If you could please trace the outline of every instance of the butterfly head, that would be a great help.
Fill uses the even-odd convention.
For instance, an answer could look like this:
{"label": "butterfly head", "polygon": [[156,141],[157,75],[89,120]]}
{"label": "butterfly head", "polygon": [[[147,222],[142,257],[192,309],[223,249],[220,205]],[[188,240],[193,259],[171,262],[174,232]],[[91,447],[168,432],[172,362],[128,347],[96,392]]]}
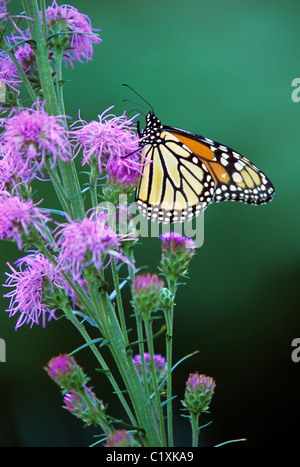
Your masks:
{"label": "butterfly head", "polygon": [[141,135],[143,139],[143,145],[145,145],[149,143],[154,144],[156,143],[159,138],[160,135],[163,128],[163,126],[161,122],[156,116],[152,110],[147,114],[146,119],[146,125],[144,129],[142,130]]}

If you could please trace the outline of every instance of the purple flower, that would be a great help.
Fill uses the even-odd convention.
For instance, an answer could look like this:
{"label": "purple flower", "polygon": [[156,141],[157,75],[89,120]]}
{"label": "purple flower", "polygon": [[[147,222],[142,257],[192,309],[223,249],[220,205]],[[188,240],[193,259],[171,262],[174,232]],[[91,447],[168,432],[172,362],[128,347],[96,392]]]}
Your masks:
{"label": "purple flower", "polygon": [[38,209],[31,199],[27,200],[27,201],[18,196],[2,195],[0,197],[0,239],[12,240],[16,242],[19,249],[22,249],[23,238],[24,234],[29,237],[31,233],[31,227],[37,229],[40,234],[46,239],[48,238],[44,232],[45,223],[51,219],[44,214]]}
{"label": "purple flower", "polygon": [[151,292],[151,291],[156,292],[160,292],[164,284],[162,280],[160,280],[156,273],[152,275],[150,273],[146,273],[144,274],[140,274],[136,275],[134,280],[133,287],[136,294]]}
{"label": "purple flower", "polygon": [[108,425],[105,422],[105,407],[102,401],[98,400],[91,387],[84,385],[81,391],[77,391],[73,389],[64,395],[64,401],[65,405],[63,408],[67,409],[71,413],[78,418],[84,421],[87,425],[96,424],[94,425],[100,424],[104,421],[103,425]]}
{"label": "purple flower", "polygon": [[19,271],[7,263],[13,273],[6,273],[8,278],[3,286],[10,287],[14,289],[4,296],[10,298],[9,308],[6,310],[10,317],[15,315],[20,314],[15,327],[17,329],[24,324],[30,324],[31,328],[35,324],[39,324],[42,320],[42,326],[45,327],[47,320],[55,319],[54,309],[50,309],[45,302],[45,290],[51,294],[54,287],[62,288],[63,280],[62,276],[50,261],[41,254],[37,253],[26,256],[16,261]]}
{"label": "purple flower", "polygon": [[0,21],[7,21],[9,17],[9,12],[7,11],[6,4],[11,0],[0,0]]}
{"label": "purple flower", "polygon": [[140,445],[135,439],[132,433],[129,432],[123,429],[119,429],[110,434],[108,439],[104,445],[104,447],[140,447]]}
{"label": "purple flower", "polygon": [[145,321],[151,319],[151,313],[156,311],[159,305],[160,301],[160,296],[164,283],[156,274],[151,275],[148,273],[144,274],[140,274],[136,275],[133,282],[132,297],[133,298],[132,303],[136,313],[140,314]]}
{"label": "purple flower", "polygon": [[216,386],[214,381],[213,378],[202,374],[198,374],[196,371],[196,373],[190,374],[188,379],[186,383],[186,387],[193,393],[194,393],[199,390],[203,393],[207,391],[214,391],[215,386]]}
{"label": "purple flower", "polygon": [[165,234],[160,237],[162,241],[162,255],[160,264],[160,268],[162,272],[169,280],[176,281],[181,275],[185,275],[187,271],[189,263],[195,252],[196,246],[192,239],[182,236],[177,233],[171,232]]}
{"label": "purple flower", "polygon": [[180,251],[184,251],[188,254],[192,256],[194,254],[196,247],[195,242],[190,238],[189,238],[182,236],[178,233],[174,232],[169,232],[171,233],[166,233],[164,234],[160,237],[162,241],[162,249],[163,251],[170,250],[173,252]]}
{"label": "purple flower", "polygon": [[[154,362],[157,381],[158,385],[162,382],[166,375],[166,359],[159,354],[154,354],[153,357]],[[134,364],[140,379],[143,381],[142,370],[142,366],[143,364],[142,359],[140,354],[133,356],[133,362]],[[150,368],[150,353],[144,353],[144,362],[146,373],[148,377],[148,383],[151,387],[151,382],[152,378]]]}
{"label": "purple flower", "polygon": [[87,15],[80,13],[75,7],[68,5],[64,5],[58,6],[56,1],[54,0],[51,6],[48,7],[45,12],[49,36],[54,35],[50,40],[50,46],[54,51],[57,46],[64,51],[64,60],[72,66],[74,60],[81,62],[91,60],[93,53],[93,45],[101,42],[100,38],[92,27],[90,19]]}
{"label": "purple flower", "polygon": [[186,388],[184,396],[184,400],[182,403],[190,413],[193,413],[198,415],[203,412],[207,412],[216,386],[215,382],[212,377],[209,377],[203,374],[198,374],[197,372],[190,375],[186,383]]}
{"label": "purple flower", "polygon": [[73,357],[66,354],[61,354],[58,356],[52,358],[44,368],[52,380],[58,384],[61,388],[67,391],[76,390],[74,391],[80,390],[85,388],[85,384],[89,381],[89,379]]}
{"label": "purple flower", "polygon": [[121,242],[128,239],[133,240],[129,236],[117,234],[107,225],[107,216],[104,212],[100,213],[92,212],[89,217],[86,217],[82,220],[71,220],[67,223],[60,225],[59,230],[55,236],[55,248],[59,251],[58,264],[63,270],[70,270],[75,280],[80,277],[84,268],[92,264],[98,269],[106,266],[106,263],[112,259],[121,260],[128,263],[129,262],[123,254],[121,247]]}
{"label": "purple flower", "polygon": [[48,363],[45,369],[50,377],[55,381],[61,377],[65,377],[72,374],[76,365],[75,359],[67,354],[62,354],[57,357],[53,357]]}
{"label": "purple flower", "polygon": [[118,190],[124,193],[131,192],[138,186],[141,175],[140,167],[137,164],[137,167],[130,167],[126,161],[126,159],[121,159],[117,160],[109,159],[106,165],[108,184],[111,188],[117,187]]}
{"label": "purple flower", "polygon": [[17,92],[19,92],[18,88],[21,82],[20,76],[14,64],[6,52],[0,50],[0,90],[1,100],[6,100],[6,86]]}
{"label": "purple flower", "polygon": [[33,169],[28,167],[26,160],[23,159],[22,156],[15,152],[11,153],[12,152],[7,153],[5,145],[0,143],[0,191],[5,189],[9,191],[13,188],[17,191],[17,186],[22,183],[29,183],[35,176]]}
{"label": "purple flower", "polygon": [[[159,354],[154,354],[153,357],[155,365],[156,370],[162,370],[162,371],[166,372],[166,359],[162,356]],[[141,367],[142,360],[141,355],[138,354],[133,357],[133,362],[138,372],[141,372],[142,368]],[[146,368],[149,368],[150,360],[150,354],[148,353],[144,353],[144,359],[146,366]]]}
{"label": "purple flower", "polygon": [[44,108],[45,103],[37,102],[31,108],[23,109],[14,109],[5,121],[5,130],[2,135],[2,140],[5,144],[7,152],[11,154],[17,154],[23,157],[27,162],[27,167],[32,167],[37,170],[42,174],[42,168],[48,156],[52,162],[51,169],[55,165],[58,157],[65,162],[69,160],[71,152],[67,132],[60,117],[48,115]]}
{"label": "purple flower", "polygon": [[81,123],[73,128],[75,129],[70,132],[74,139],[75,143],[75,157],[82,148],[83,154],[82,165],[89,164],[98,163],[98,168],[100,175],[105,168],[110,174],[112,180],[116,175],[124,177],[126,171],[128,176],[132,177],[132,172],[136,178],[138,172],[141,173],[139,138],[133,129],[133,119],[127,119],[125,113],[121,116],[117,117],[106,113],[113,107],[110,107],[98,117],[100,121],[92,121],[88,123],[81,120],[75,124]]}

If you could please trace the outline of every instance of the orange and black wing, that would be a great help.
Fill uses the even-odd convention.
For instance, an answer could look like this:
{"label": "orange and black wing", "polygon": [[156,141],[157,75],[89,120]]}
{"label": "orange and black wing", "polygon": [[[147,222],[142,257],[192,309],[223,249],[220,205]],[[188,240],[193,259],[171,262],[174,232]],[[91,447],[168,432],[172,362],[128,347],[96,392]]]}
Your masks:
{"label": "orange and black wing", "polygon": [[152,111],[147,116],[147,124],[141,135],[143,143],[142,152],[145,164],[139,187],[136,194],[137,206],[144,215],[154,221],[166,223],[187,221],[203,212],[209,204],[229,200],[258,205],[269,202],[275,194],[273,185],[263,172],[246,158],[230,148],[209,139],[193,133],[179,129],[162,125]]}
{"label": "orange and black wing", "polygon": [[228,200],[233,201],[239,201],[251,204],[258,205],[267,203],[273,199],[275,191],[272,183],[262,171],[245,157],[232,149],[207,138],[170,127],[169,132],[177,137],[184,147],[188,147],[205,165],[208,169],[214,180],[216,186],[215,195],[213,202],[219,202]]}

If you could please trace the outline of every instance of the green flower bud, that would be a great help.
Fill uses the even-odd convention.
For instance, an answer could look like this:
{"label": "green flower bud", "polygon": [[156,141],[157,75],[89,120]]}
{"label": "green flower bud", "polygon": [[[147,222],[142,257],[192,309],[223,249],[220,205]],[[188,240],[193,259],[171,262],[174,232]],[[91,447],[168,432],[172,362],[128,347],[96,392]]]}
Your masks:
{"label": "green flower bud", "polygon": [[195,252],[196,247],[194,241],[191,239],[184,237],[177,233],[171,232],[172,233],[167,233],[161,236],[162,242],[162,255],[160,264],[160,268],[162,272],[168,279],[175,282],[178,278],[186,273],[190,261]]}
{"label": "green flower bud", "polygon": [[61,388],[67,392],[72,390],[77,391],[83,388],[85,384],[89,381],[89,378],[84,374],[83,370],[77,363],[73,357],[66,354],[62,354],[57,357],[53,357],[44,368],[52,380],[56,382]]}
{"label": "green flower bud", "polygon": [[164,284],[162,280],[155,274],[151,275],[148,273],[146,274],[136,275],[133,285],[133,297],[132,304],[136,312],[136,313],[140,313],[143,319],[147,320],[151,319],[151,313],[156,311],[159,305],[160,301],[160,294]]}
{"label": "green flower bud", "polygon": [[184,399],[182,403],[187,409],[190,412],[194,414],[199,414],[203,412],[207,412],[216,385],[213,378],[197,373],[192,373],[189,377],[186,383],[186,387]]}

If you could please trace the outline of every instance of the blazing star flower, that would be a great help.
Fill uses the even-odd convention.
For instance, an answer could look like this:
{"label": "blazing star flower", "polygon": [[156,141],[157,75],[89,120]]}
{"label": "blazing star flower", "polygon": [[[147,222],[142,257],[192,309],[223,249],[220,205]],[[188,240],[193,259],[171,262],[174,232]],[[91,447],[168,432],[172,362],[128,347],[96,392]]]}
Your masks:
{"label": "blazing star flower", "polygon": [[6,4],[11,0],[0,0],[0,21],[7,21],[9,17],[9,12],[7,11]]}
{"label": "blazing star flower", "polygon": [[124,176],[126,169],[129,178],[129,171],[132,179],[132,172],[136,178],[136,172],[141,172],[140,156],[139,149],[139,137],[133,130],[133,119],[127,119],[125,113],[121,116],[117,117],[111,114],[107,114],[112,107],[111,107],[98,116],[99,121],[93,121],[89,123],[79,120],[80,125],[74,127],[74,129],[70,132],[75,141],[75,157],[82,148],[83,154],[82,165],[91,164],[96,160],[98,164],[99,173],[102,174],[105,168],[110,174],[111,180],[116,176],[117,172],[121,170]]}
{"label": "blazing star flower", "polygon": [[[64,401],[65,405],[63,408],[67,409],[71,413],[78,418],[84,421],[87,426],[93,424],[97,425],[104,421],[104,425],[108,425],[105,422],[105,407],[102,401],[99,400],[94,393],[91,388],[84,385],[81,392],[79,392],[72,389],[71,391],[64,395]],[[84,397],[82,392],[84,391]]]}
{"label": "blazing star flower", "polygon": [[31,227],[35,229],[46,239],[48,238],[44,232],[45,223],[51,219],[45,214],[43,214],[36,204],[35,205],[31,199],[27,200],[27,201],[18,196],[0,195],[0,239],[12,240],[16,242],[19,249],[21,250],[24,238],[24,234],[29,237],[31,233]]}
{"label": "blazing star flower", "polygon": [[58,384],[63,390],[69,391],[73,390],[77,391],[82,389],[89,379],[85,374],[83,370],[77,363],[73,356],[70,356],[66,354],[62,354],[57,357],[53,357],[44,368],[52,380]]}
{"label": "blazing star flower", "polygon": [[104,447],[140,447],[140,445],[134,437],[133,434],[123,429],[119,429],[110,434],[108,439],[104,445]]}
{"label": "blazing star flower", "polygon": [[[159,354],[154,354],[153,357],[154,362],[157,381],[158,385],[162,382],[166,375],[166,359]],[[133,362],[138,374],[141,381],[143,381],[142,368],[142,359],[140,354],[133,356]],[[144,362],[146,373],[147,378],[148,376],[148,384],[151,386],[152,375],[150,369],[150,353],[144,353]]]}
{"label": "blazing star flower", "polygon": [[160,265],[161,271],[171,280],[177,280],[180,276],[185,274],[187,270],[190,261],[195,252],[196,246],[193,240],[189,238],[182,236],[177,233],[172,232],[164,234],[160,237],[162,241],[162,255]]}
{"label": "blazing star flower", "polygon": [[2,135],[2,140],[5,144],[6,149],[8,153],[21,155],[27,162],[27,167],[32,167],[42,174],[42,169],[47,156],[52,160],[52,169],[55,165],[58,157],[65,162],[69,160],[71,152],[66,130],[60,117],[48,115],[44,107],[46,103],[36,102],[31,108],[23,109],[14,109],[9,117],[5,121],[5,130]]}
{"label": "blazing star flower", "polygon": [[117,234],[107,225],[107,216],[104,212],[100,213],[92,212],[89,217],[86,217],[82,220],[71,220],[67,223],[60,225],[59,230],[55,236],[55,248],[59,251],[58,264],[63,270],[70,270],[75,280],[80,277],[84,268],[93,264],[97,269],[106,267],[107,258],[116,260],[120,260],[129,263],[128,259],[122,254],[121,242],[128,239],[133,240],[129,236]]}
{"label": "blazing star flower", "polygon": [[145,274],[140,274],[136,275],[133,284],[132,300],[132,304],[136,312],[141,314],[142,318],[145,320],[151,319],[151,313],[156,311],[159,305],[160,299],[160,294],[163,287],[165,283],[155,274],[151,275],[149,272]]}
{"label": "blazing star flower", "polygon": [[7,311],[10,317],[20,314],[15,327],[16,330],[24,324],[30,324],[30,328],[35,324],[39,324],[42,320],[42,326],[45,327],[47,320],[55,319],[55,309],[51,309],[48,305],[46,295],[51,295],[54,288],[63,289],[63,278],[59,272],[50,261],[41,254],[39,253],[29,255],[16,261],[19,270],[17,271],[14,267],[7,263],[12,272],[6,274],[8,278],[3,286],[10,287],[14,289],[4,296],[11,299]]}
{"label": "blazing star flower", "polygon": [[0,50],[0,85],[1,99],[5,100],[5,86],[10,87],[14,92],[19,92],[18,88],[21,82],[20,76],[14,64],[6,52]]}
{"label": "blazing star flower", "polygon": [[35,172],[27,166],[27,162],[17,153],[7,152],[5,145],[0,142],[0,191],[6,190],[10,192],[13,188],[18,194],[18,185],[24,183],[28,184],[35,176]]}
{"label": "blazing star flower", "polygon": [[73,67],[73,61],[79,61],[79,62],[91,60],[93,55],[93,45],[101,42],[100,38],[92,27],[90,19],[87,15],[80,13],[75,7],[68,5],[64,5],[58,6],[56,1],[54,0],[51,6],[48,7],[45,11],[47,25],[49,36],[54,35],[50,41],[50,46],[55,52],[55,48],[59,46],[61,50],[64,50],[64,60]]}
{"label": "blazing star flower", "polygon": [[191,412],[197,414],[207,411],[213,394],[216,386],[215,382],[212,378],[202,374],[199,375],[197,372],[190,375],[186,383],[186,387],[184,401],[182,402],[185,407]]}

